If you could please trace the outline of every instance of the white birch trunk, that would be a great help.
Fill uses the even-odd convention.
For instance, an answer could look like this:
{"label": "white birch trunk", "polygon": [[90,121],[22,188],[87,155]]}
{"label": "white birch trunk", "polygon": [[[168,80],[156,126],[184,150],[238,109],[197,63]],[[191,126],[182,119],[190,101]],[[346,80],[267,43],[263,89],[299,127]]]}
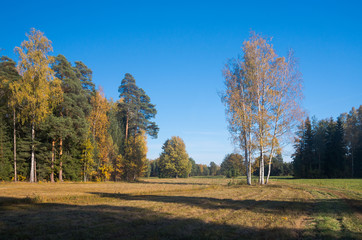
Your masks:
{"label": "white birch trunk", "polygon": [[35,151],[34,140],[35,142],[35,129],[34,125],[35,125],[33,121],[32,123],[32,139],[31,156],[31,161],[30,178],[30,182],[35,182]]}

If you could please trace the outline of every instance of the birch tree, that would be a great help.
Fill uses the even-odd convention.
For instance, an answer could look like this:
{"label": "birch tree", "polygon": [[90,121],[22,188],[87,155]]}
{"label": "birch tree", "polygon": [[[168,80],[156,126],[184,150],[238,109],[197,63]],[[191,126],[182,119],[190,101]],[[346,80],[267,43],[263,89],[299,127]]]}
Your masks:
{"label": "birch tree", "polygon": [[294,56],[294,51],[290,50],[286,58],[278,58],[275,62],[275,72],[273,75],[270,93],[270,131],[269,150],[268,171],[266,183],[268,183],[270,175],[273,157],[280,149],[280,144],[284,136],[288,135],[295,126],[301,121],[303,114],[301,106],[301,101],[303,97],[302,90],[302,79],[301,74],[298,69],[298,65]]}
{"label": "birch tree", "polygon": [[30,39],[27,41],[23,41],[20,47],[16,47],[15,50],[19,57],[19,61],[17,67],[18,72],[21,77],[19,81],[20,86],[21,86],[16,96],[17,98],[17,102],[22,102],[22,108],[20,114],[20,118],[23,123],[26,121],[30,122],[32,135],[31,159],[30,170],[30,182],[36,182],[36,171],[35,148],[35,129],[37,124],[41,122],[50,114],[53,107],[61,101],[62,97],[62,92],[60,86],[60,82],[54,75],[54,73],[50,66],[54,58],[48,55],[52,50],[51,41],[45,37],[43,33],[35,29],[31,29],[30,33],[25,35]]}
{"label": "birch tree", "polygon": [[110,110],[110,106],[107,100],[104,95],[102,88],[101,87],[91,99],[92,110],[88,119],[93,139],[94,140],[97,152],[96,161],[97,165],[98,177],[103,174],[100,173],[100,169],[109,169],[111,164],[109,158],[109,152],[111,151],[109,141],[109,135],[108,131],[109,125],[109,120],[107,114]]}
{"label": "birch tree", "polygon": [[226,91],[222,95],[222,100],[226,107],[226,114],[230,132],[233,138],[234,143],[238,145],[244,154],[244,159],[246,168],[247,184],[251,185],[251,166],[252,162],[251,157],[253,149],[252,128],[254,118],[252,108],[251,79],[246,77],[244,70],[245,63],[242,56],[240,56],[236,59],[232,59],[225,67],[223,73],[225,80]]}
{"label": "birch tree", "polygon": [[[225,66],[223,74],[225,79],[226,90],[222,96],[222,100],[226,107],[226,111],[229,128],[235,142],[240,146],[240,150],[244,151],[245,164],[247,167],[247,183],[251,185],[251,168],[252,158],[259,160],[259,183],[264,185],[264,161],[265,155],[269,150],[269,166],[267,182],[270,174],[271,161],[275,152],[279,145],[279,141],[284,134],[289,131],[292,125],[301,113],[299,106],[301,95],[301,91],[300,76],[295,63],[292,53],[288,55],[288,59],[277,56],[270,41],[258,34],[251,32],[250,38],[246,41],[244,41],[242,49],[243,53],[237,59],[233,59]],[[255,154],[259,155],[257,158]]]}

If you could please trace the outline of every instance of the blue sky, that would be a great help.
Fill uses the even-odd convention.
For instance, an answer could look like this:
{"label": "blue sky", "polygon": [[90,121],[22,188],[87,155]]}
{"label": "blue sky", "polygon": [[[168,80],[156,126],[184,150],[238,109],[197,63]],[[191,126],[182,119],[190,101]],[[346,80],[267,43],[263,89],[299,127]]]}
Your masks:
{"label": "blue sky", "polygon": [[[273,38],[274,47],[279,55],[285,55],[289,48],[293,48],[298,58],[304,81],[304,107],[310,116],[314,115],[319,119],[336,116],[362,104],[362,18],[360,1],[178,1],[6,1],[2,1],[0,18],[1,30],[0,42],[1,54],[17,59],[12,50],[25,39],[25,33],[33,27],[43,32],[53,42],[54,54],[62,54],[71,61],[82,61],[94,71],[93,80],[97,86],[101,85],[108,98],[119,99],[117,90],[125,73],[131,73],[135,78],[138,86],[142,87],[151,98],[158,111],[155,121],[160,126],[159,139],[148,139],[148,157],[152,159],[158,157],[162,145],[167,138],[176,135],[184,139],[189,155],[199,163],[208,164],[212,161],[220,164],[225,155],[233,151],[233,147],[229,140],[223,106],[217,93],[223,89],[222,69],[227,60],[239,54],[242,43],[248,36],[250,29]],[[287,146],[283,157],[288,160],[292,150]]]}

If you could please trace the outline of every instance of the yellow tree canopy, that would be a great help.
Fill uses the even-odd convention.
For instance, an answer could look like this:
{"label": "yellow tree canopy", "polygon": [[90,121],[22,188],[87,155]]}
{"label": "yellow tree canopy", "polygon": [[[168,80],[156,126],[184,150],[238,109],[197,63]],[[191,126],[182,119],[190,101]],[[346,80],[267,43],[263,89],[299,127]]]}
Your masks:
{"label": "yellow tree canopy", "polygon": [[30,33],[25,35],[30,39],[27,41],[23,41],[20,47],[16,47],[15,51],[19,56],[19,60],[17,69],[21,77],[17,82],[12,83],[11,88],[14,95],[14,103],[20,103],[22,107],[20,118],[22,122],[30,120],[34,123],[41,122],[45,117],[49,115],[53,107],[59,103],[62,99],[62,91],[60,85],[60,80],[55,77],[50,65],[53,61],[53,58],[47,54],[52,51],[51,41],[45,37],[43,33],[35,29],[31,29]]}

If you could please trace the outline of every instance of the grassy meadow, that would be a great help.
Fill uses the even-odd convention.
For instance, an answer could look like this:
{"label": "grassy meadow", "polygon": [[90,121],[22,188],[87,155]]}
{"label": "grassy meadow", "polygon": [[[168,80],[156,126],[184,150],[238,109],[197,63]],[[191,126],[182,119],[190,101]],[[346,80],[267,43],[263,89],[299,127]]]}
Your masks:
{"label": "grassy meadow", "polygon": [[0,183],[0,239],[175,239],[362,239],[362,179],[340,179],[310,180],[283,178],[272,179],[268,186],[247,186],[244,179],[207,178],[167,179],[149,178],[137,183],[112,182],[100,183],[40,183],[36,184],[24,183]]}

